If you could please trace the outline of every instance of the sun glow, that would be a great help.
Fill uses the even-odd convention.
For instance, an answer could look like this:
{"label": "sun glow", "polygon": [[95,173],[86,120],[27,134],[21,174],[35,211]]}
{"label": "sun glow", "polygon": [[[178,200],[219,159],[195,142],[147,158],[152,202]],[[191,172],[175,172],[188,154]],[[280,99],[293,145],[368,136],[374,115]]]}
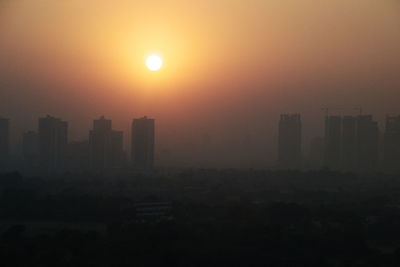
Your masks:
{"label": "sun glow", "polygon": [[155,55],[150,55],[149,57],[148,55],[146,62],[146,66],[152,71],[156,71],[160,69],[162,65],[162,60],[159,56]]}

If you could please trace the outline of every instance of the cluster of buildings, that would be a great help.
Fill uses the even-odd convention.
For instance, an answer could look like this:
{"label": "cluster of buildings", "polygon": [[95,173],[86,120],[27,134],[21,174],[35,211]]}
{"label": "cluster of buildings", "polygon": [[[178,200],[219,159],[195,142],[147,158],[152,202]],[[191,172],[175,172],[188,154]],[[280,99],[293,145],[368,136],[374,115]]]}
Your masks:
{"label": "cluster of buildings", "polygon": [[[373,171],[380,170],[391,171],[400,170],[400,116],[387,116],[384,134],[380,135],[378,124],[371,115],[345,116],[325,116],[325,137],[313,138],[307,157],[302,152],[302,123],[300,114],[282,114],[279,121],[278,160],[278,168],[283,169],[314,169],[325,168],[342,171]],[[93,126],[89,133],[87,141],[73,142],[68,142],[68,122],[49,116],[38,119],[38,132],[28,131],[23,134],[22,151],[23,168],[27,170],[39,170],[43,172],[70,171],[80,171],[84,170],[99,171],[118,169],[128,167],[138,170],[148,170],[153,168],[154,162],[155,121],[146,117],[133,119],[131,133],[131,148],[129,161],[123,149],[123,132],[112,129],[112,121],[102,117],[93,121]],[[9,119],[0,118],[0,170],[6,169],[9,162]]]}
{"label": "cluster of buildings", "polygon": [[332,170],[349,171],[364,171],[385,170],[389,171],[400,170],[400,116],[387,116],[385,130],[383,136],[380,135],[378,124],[371,115],[345,116],[326,116],[325,121],[325,133],[323,138],[315,138],[311,143],[310,152],[307,158],[302,156],[302,136],[301,138],[302,127],[300,114],[284,114],[280,116],[279,129],[279,142],[278,163],[280,168],[286,169],[315,168],[327,168]]}
{"label": "cluster of buildings", "polygon": [[[40,172],[75,171],[89,170],[94,171],[100,171],[118,169],[128,166],[138,170],[147,170],[153,167],[154,161],[155,121],[146,117],[133,119],[131,135],[131,160],[128,161],[123,148],[123,132],[112,129],[112,121],[107,119],[103,116],[98,119],[93,121],[93,128],[89,131],[88,141],[74,142],[68,142],[68,122],[61,119],[49,116],[38,119],[38,132],[28,131],[23,134],[22,149],[22,165],[25,170],[40,170]],[[9,162],[9,120],[0,118],[0,160],[1,162],[0,169],[6,169]]]}

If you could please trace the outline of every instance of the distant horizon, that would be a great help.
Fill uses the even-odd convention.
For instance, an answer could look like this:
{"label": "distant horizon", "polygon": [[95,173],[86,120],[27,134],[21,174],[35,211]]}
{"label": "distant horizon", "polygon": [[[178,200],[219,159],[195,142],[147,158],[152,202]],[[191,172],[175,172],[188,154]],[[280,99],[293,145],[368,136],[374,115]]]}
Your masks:
{"label": "distant horizon", "polygon": [[[280,113],[302,113],[303,145],[307,150],[313,137],[323,136],[324,107],[330,107],[333,113],[358,114],[356,108],[363,108],[364,113],[373,114],[382,131],[386,114],[400,115],[400,27],[400,3],[395,0],[352,0],[320,1],[308,0],[296,1],[288,0],[210,1],[133,1],[121,0],[116,2],[80,0],[57,1],[41,0],[5,0],[0,3],[0,97],[0,115],[11,118],[12,151],[20,151],[21,132],[37,129],[37,118],[49,114],[70,121],[70,141],[87,139],[92,120],[103,115],[113,120],[114,127],[128,136],[131,118],[146,115],[157,119],[157,150],[174,150],[180,160],[204,161],[206,152],[202,151],[202,139],[209,139],[213,147],[208,160],[213,163],[224,159],[234,165],[241,161],[272,162],[276,161],[278,130],[277,126]],[[161,61],[156,60],[157,70],[153,72],[146,63],[150,55],[156,55]],[[129,148],[129,141],[125,141],[124,147]]]}
{"label": "distant horizon", "polygon": [[0,0],[0,249],[2,266],[244,266],[317,266],[321,267],[374,266],[400,266],[400,0],[31,0]]}
{"label": "distant horizon", "polygon": [[[185,154],[182,154],[173,160],[165,161],[167,157],[176,156],[174,154],[181,151],[176,151],[172,148],[165,148],[162,143],[160,145],[156,132],[156,141],[155,158],[157,163],[167,167],[192,167],[208,167],[213,168],[215,167],[228,168],[237,166],[239,168],[258,168],[265,169],[276,168],[279,166],[278,161],[278,151],[274,151],[271,156],[272,160],[262,160],[243,157],[243,158],[235,160],[228,158],[221,157],[218,161],[211,161],[206,158],[210,156],[208,153],[214,150],[213,143],[206,143],[202,144],[205,140],[198,139],[199,145],[207,145],[208,154],[203,154],[198,158],[192,161],[185,159]],[[357,114],[348,115],[338,114],[331,114],[339,109],[327,110],[323,107],[320,111],[324,113],[324,119],[320,123],[321,128],[325,127],[325,119],[329,117],[341,117],[350,116],[355,119],[361,116],[372,116],[373,120],[376,120],[373,114],[361,113],[359,109]],[[87,138],[76,140],[70,138],[70,134],[71,130],[70,126],[73,122],[65,120],[68,124],[68,143],[72,144],[82,142],[88,142],[89,138],[89,133],[93,126],[93,121],[100,119],[114,120],[103,115],[96,118],[94,118],[88,127]],[[117,128],[113,124],[112,129],[123,132],[123,148],[128,159],[130,158],[131,130],[126,132]],[[304,138],[302,136],[301,145],[301,156],[305,161],[309,156],[311,142],[316,138],[320,138],[324,139],[324,130],[321,135],[313,136],[308,143],[304,142]],[[378,124],[380,133],[379,142],[380,150],[383,150],[383,138],[385,131],[385,121]],[[38,128],[32,129],[19,133],[20,142],[16,141],[16,136],[10,136],[13,141],[18,143],[21,148],[22,134],[32,131],[38,134]],[[139,118],[145,118],[157,120],[155,130],[159,121],[155,118],[150,118],[145,115],[130,119],[130,122]],[[213,137],[207,134],[204,134],[199,137],[210,139],[206,142],[212,142]],[[10,154],[21,155],[22,150],[16,152],[15,147],[10,150]],[[292,115],[299,114],[303,122],[303,118],[302,113],[284,113],[279,116]],[[63,120],[62,118],[54,117],[49,114],[45,116],[37,118],[36,122],[41,118],[49,117]],[[13,123],[12,119],[4,118],[2,119],[8,119],[11,127]],[[172,154],[164,155],[167,151]],[[275,125],[278,133],[278,124]],[[238,151],[244,147],[238,147]],[[188,149],[186,153],[192,153]],[[303,125],[302,131],[306,130]],[[191,151],[197,154],[198,151]],[[274,142],[273,139],[268,141]]]}

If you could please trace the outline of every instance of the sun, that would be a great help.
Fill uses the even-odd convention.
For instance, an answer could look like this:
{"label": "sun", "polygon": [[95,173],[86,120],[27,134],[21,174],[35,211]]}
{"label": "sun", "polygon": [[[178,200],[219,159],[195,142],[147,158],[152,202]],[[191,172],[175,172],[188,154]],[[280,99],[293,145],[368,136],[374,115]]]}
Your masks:
{"label": "sun", "polygon": [[162,59],[157,55],[153,55],[155,54],[148,56],[146,60],[146,65],[150,71],[156,71],[160,69],[162,65]]}

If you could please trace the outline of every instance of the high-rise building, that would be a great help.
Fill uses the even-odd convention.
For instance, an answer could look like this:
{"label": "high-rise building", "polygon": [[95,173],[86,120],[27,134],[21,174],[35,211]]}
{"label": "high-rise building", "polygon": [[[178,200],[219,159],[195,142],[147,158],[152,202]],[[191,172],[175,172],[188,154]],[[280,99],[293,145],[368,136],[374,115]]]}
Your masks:
{"label": "high-rise building", "polygon": [[370,171],[378,169],[378,154],[379,134],[378,123],[375,121],[373,121],[372,115],[359,115],[357,118],[356,136],[357,138],[357,147],[356,151],[357,155],[357,169],[360,171]]}
{"label": "high-rise building", "polygon": [[341,158],[341,123],[342,121],[340,116],[326,116],[325,121],[325,145],[324,162],[324,166],[328,168],[333,170],[337,170],[340,168]]}
{"label": "high-rise building", "polygon": [[343,170],[348,171],[353,171],[356,166],[355,161],[356,163],[356,118],[352,116],[344,116],[342,120],[342,134],[341,138],[342,143],[341,148],[341,165]]}
{"label": "high-rise building", "polygon": [[387,170],[391,171],[396,170],[400,170],[400,116],[386,116],[386,125],[384,137],[384,154],[383,167]]}
{"label": "high-rise building", "polygon": [[0,168],[6,167],[9,156],[9,119],[4,118],[0,118]]}
{"label": "high-rise building", "polygon": [[118,168],[122,166],[123,152],[123,131],[116,131],[112,130],[112,121],[105,119],[103,115],[100,119],[94,120],[93,127],[89,134],[89,158],[90,168],[94,170],[98,170],[112,168]]}
{"label": "high-rise building", "polygon": [[146,117],[134,119],[132,123],[131,152],[131,157],[132,163],[134,168],[139,169],[151,169],[154,164],[154,158],[155,128],[155,119],[150,119]]}
{"label": "high-rise building", "polygon": [[110,160],[109,160],[111,153],[111,142],[110,137],[112,129],[112,120],[106,120],[103,115],[99,120],[93,120],[93,129],[89,133],[89,163],[91,169],[100,169],[107,168],[109,164]]}
{"label": "high-rise building", "polygon": [[278,148],[278,164],[279,168],[290,169],[297,169],[301,168],[302,154],[301,149],[302,129],[301,118],[300,114],[282,114],[280,117],[279,127]]}
{"label": "high-rise building", "polygon": [[47,115],[47,116],[43,118],[39,118],[39,150],[40,166],[43,171],[58,171],[63,170],[65,162],[65,158],[68,140],[68,122]]}
{"label": "high-rise building", "polygon": [[23,156],[24,165],[29,168],[31,168],[36,167],[38,163],[39,149],[39,137],[37,133],[33,131],[28,131],[23,134],[23,140],[22,144]]}

